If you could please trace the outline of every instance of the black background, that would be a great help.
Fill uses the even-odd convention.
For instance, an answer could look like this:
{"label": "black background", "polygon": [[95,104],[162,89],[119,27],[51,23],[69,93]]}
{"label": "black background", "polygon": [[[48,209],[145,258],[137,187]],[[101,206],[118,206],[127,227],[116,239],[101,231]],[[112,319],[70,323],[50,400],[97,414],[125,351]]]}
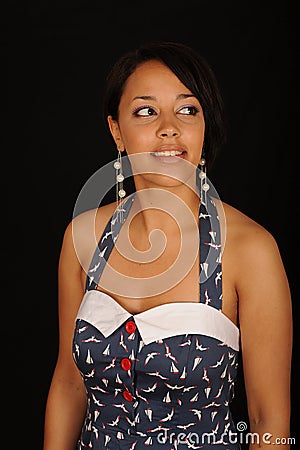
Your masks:
{"label": "black background", "polygon": [[[6,273],[7,287],[18,286],[17,293],[10,303],[20,320],[18,330],[9,342],[17,357],[14,370],[18,379],[17,397],[22,399],[22,423],[26,424],[26,440],[31,450],[42,449],[43,422],[46,398],[57,354],[58,338],[57,309],[57,265],[64,229],[71,219],[78,194],[86,181],[96,170],[116,157],[116,150],[105,131],[101,115],[101,98],[104,79],[111,65],[123,52],[151,39],[175,40],[191,45],[206,57],[216,73],[223,95],[228,118],[228,140],[209,175],[222,200],[236,207],[268,229],[277,240],[291,286],[295,325],[292,382],[292,435],[297,436],[296,414],[298,402],[296,398],[296,383],[299,378],[299,363],[297,347],[299,335],[295,320],[299,315],[299,284],[298,280],[299,260],[298,199],[296,195],[298,173],[298,131],[297,60],[298,56],[296,14],[291,2],[191,0],[187,2],[154,1],[106,2],[67,2],[33,1],[25,4],[11,3],[8,34],[10,46],[9,57],[9,104],[13,117],[13,131],[10,136],[11,162],[7,169],[9,192],[15,192],[8,204],[14,210],[7,220],[15,234],[17,250],[13,257],[14,274]],[[241,372],[233,408],[236,421],[247,420],[243,382]],[[10,254],[10,241],[4,238],[4,245]]]}

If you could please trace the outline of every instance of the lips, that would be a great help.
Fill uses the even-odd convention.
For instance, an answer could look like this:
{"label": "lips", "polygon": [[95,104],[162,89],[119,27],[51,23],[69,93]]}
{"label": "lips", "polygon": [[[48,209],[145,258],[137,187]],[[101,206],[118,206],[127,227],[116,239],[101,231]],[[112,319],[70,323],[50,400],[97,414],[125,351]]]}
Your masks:
{"label": "lips", "polygon": [[185,154],[187,152],[180,147],[176,146],[162,146],[164,147],[160,147],[157,151],[151,152],[151,156],[152,156],[158,161],[164,163],[176,163],[183,159]]}

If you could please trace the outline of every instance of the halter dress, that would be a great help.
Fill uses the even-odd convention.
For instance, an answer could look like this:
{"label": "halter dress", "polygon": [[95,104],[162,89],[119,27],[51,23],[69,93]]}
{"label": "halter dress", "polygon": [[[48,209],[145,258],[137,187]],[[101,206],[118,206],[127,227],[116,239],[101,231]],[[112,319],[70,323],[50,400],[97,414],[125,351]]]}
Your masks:
{"label": "halter dress", "polygon": [[76,450],[91,449],[100,450],[136,450],[155,449],[178,450],[195,449],[236,450],[241,448],[234,438],[236,431],[230,410],[230,404],[234,396],[234,385],[238,368],[239,328],[222,313],[222,271],[219,218],[213,197],[208,196],[206,204],[201,203],[199,208],[200,282],[200,302],[174,302],[157,306],[137,314],[131,314],[110,296],[97,289],[101,274],[117,239],[121,227],[127,217],[135,197],[133,193],[122,203],[123,221],[118,220],[118,209],[109,220],[101,237],[92,259],[86,281],[86,290],[76,318],[73,342],[73,358],[83,378],[87,395],[87,412]]}

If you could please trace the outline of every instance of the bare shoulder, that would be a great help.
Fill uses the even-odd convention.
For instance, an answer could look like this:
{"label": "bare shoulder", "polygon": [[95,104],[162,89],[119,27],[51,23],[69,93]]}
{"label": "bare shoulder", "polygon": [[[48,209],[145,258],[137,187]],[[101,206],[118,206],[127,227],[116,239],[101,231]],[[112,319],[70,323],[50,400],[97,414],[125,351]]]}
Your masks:
{"label": "bare shoulder", "polygon": [[225,247],[228,243],[228,247],[242,258],[244,257],[251,258],[270,254],[278,253],[278,246],[274,237],[270,231],[242,212],[234,207],[223,202],[223,206],[226,220],[226,240]]}
{"label": "bare shoulder", "polygon": [[116,203],[114,202],[99,207],[82,212],[72,219],[66,228],[64,235],[64,241],[63,245],[73,249],[82,267],[86,267],[89,263],[92,255],[99,241],[107,223],[114,212],[116,208]]}
{"label": "bare shoulder", "polygon": [[[73,228],[76,226],[84,227],[92,225],[96,233],[100,231],[104,227],[106,223],[113,214],[116,208],[116,201],[108,204],[92,209],[85,211],[79,214],[70,222],[69,227]],[[100,227],[100,230],[97,228]]]}
{"label": "bare shoulder", "polygon": [[[232,280],[238,293],[240,300],[255,296],[258,299],[263,296],[272,296],[273,300],[277,296],[289,298],[289,290],[287,277],[277,242],[271,232],[255,221],[237,209],[227,204],[223,204],[226,220],[226,240],[224,250],[224,259],[227,269],[227,273],[232,274]],[[252,297],[250,302],[254,303]]]}

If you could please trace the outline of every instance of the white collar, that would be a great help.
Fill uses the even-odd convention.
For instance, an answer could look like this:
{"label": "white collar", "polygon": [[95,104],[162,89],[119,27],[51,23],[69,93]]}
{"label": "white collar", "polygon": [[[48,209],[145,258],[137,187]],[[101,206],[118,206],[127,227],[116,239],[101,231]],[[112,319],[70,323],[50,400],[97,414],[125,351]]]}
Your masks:
{"label": "white collar", "polygon": [[125,309],[115,300],[110,296],[98,290],[86,291],[81,304],[76,319],[82,319],[90,323],[94,326],[106,337],[110,335],[129,318],[135,321],[143,341],[146,345],[154,341],[177,335],[188,334],[193,334],[206,335],[217,339],[226,344],[234,350],[239,350],[239,330],[237,326],[220,311],[215,308],[202,303],[190,302],[174,302],[157,306],[137,314],[132,314]]}

